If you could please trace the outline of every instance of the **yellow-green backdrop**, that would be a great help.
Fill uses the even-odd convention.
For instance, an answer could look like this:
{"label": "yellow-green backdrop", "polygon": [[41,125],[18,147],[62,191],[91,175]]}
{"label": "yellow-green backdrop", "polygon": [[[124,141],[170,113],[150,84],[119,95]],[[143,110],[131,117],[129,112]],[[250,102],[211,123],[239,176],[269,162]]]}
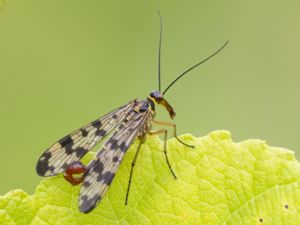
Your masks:
{"label": "yellow-green backdrop", "polygon": [[[159,27],[158,9],[162,12],[164,27],[162,58],[162,82],[164,87],[182,71],[207,56],[229,39],[230,43],[223,52],[181,80],[165,96],[177,111],[176,121],[179,133],[191,133],[197,136],[202,136],[216,129],[226,129],[232,132],[233,140],[238,141],[250,138],[265,139],[271,146],[281,146],[300,152],[299,134],[300,126],[299,116],[300,50],[299,1],[256,0],[250,1],[231,1],[191,0],[183,1],[165,0],[161,1],[139,0],[125,1],[121,0],[105,1],[54,0],[50,1],[31,0],[5,1],[0,14],[0,165],[1,178],[0,195],[11,189],[20,188],[32,193],[40,179],[35,172],[35,165],[38,158],[43,151],[60,137],[122,104],[134,98],[145,98],[149,91],[157,88],[157,54]],[[158,110],[158,119],[168,119],[166,111]]]}

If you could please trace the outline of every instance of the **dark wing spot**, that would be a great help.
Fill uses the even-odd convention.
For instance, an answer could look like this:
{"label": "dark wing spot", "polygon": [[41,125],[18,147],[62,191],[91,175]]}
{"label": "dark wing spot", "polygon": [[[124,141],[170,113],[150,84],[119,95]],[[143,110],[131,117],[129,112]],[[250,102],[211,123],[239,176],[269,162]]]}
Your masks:
{"label": "dark wing spot", "polygon": [[103,168],[103,163],[98,160],[94,160],[96,161],[91,162],[89,166],[88,165],[88,170],[91,171],[95,172],[99,175],[97,176],[100,176],[102,172],[104,167]]}
{"label": "dark wing spot", "polygon": [[92,184],[88,181],[84,181],[83,185],[86,189],[87,188]]}
{"label": "dark wing spot", "polygon": [[73,143],[73,142],[72,138],[68,135],[66,136],[60,140],[59,141],[60,145],[63,147],[64,147],[72,143]]}
{"label": "dark wing spot", "polygon": [[76,155],[79,159],[80,158],[88,152],[88,150],[82,147],[78,147],[80,148],[76,149]]}
{"label": "dark wing spot", "polygon": [[124,143],[126,142],[122,142],[121,146],[120,144],[120,149],[122,152],[126,152],[127,148],[128,149],[126,144]]}
{"label": "dark wing spot", "polygon": [[113,162],[117,162],[119,159],[119,157],[118,156],[114,156],[112,160]]}
{"label": "dark wing spot", "polygon": [[100,120],[95,120],[95,121],[91,123],[91,125],[97,128],[101,127],[101,125],[102,125]]}
{"label": "dark wing spot", "polygon": [[263,222],[263,218],[261,218],[258,220],[262,223]]}
{"label": "dark wing spot", "polygon": [[118,146],[117,144],[117,140],[116,140],[112,138],[107,142],[111,144],[111,148],[112,150],[116,150]]}
{"label": "dark wing spot", "polygon": [[99,201],[101,201],[101,197],[100,195],[96,195],[91,198],[88,197],[92,197],[87,195],[82,195],[81,198],[82,203],[79,207],[80,212],[87,213],[91,212],[96,206]]}
{"label": "dark wing spot", "polygon": [[45,152],[39,160],[36,167],[36,171],[38,175],[43,176],[44,176],[46,172],[50,169],[49,164],[49,159],[50,159],[52,155],[51,152]]}
{"label": "dark wing spot", "polygon": [[286,204],[285,207],[287,210],[289,208],[288,204]]}
{"label": "dark wing spot", "polygon": [[72,144],[71,146],[67,145],[66,147],[65,145],[65,153],[68,155],[72,154],[74,151],[72,148]]}
{"label": "dark wing spot", "polygon": [[116,174],[108,171],[106,173],[99,177],[98,177],[97,181],[99,181],[105,183],[106,185],[110,185],[115,175]]}
{"label": "dark wing spot", "polygon": [[84,129],[82,128],[81,130],[83,138],[84,136],[85,138],[88,134],[88,132]]}
{"label": "dark wing spot", "polygon": [[96,136],[101,136],[101,137],[105,136],[106,132],[105,130],[101,129],[96,131]]}
{"label": "dark wing spot", "polygon": [[53,173],[55,169],[55,167],[54,166],[50,166],[48,170],[52,172]]}

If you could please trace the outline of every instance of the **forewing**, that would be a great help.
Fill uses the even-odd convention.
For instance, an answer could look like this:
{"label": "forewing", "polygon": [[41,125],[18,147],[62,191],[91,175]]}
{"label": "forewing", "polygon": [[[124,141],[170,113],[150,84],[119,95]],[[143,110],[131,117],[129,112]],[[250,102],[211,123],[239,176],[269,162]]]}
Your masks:
{"label": "forewing", "polygon": [[65,170],[72,162],[77,161],[81,158],[102,139],[122,121],[132,109],[134,103],[133,101],[125,105],[116,109],[96,120],[92,122],[64,137],[54,144],[44,152],[40,158],[37,163],[36,169],[37,173],[41,176],[52,176],[65,171]]}
{"label": "forewing", "polygon": [[147,120],[150,113],[151,112],[147,111],[142,113],[138,113],[130,120],[126,124],[121,124],[111,137],[103,146],[96,156],[96,158],[88,165],[88,169],[82,185],[79,197],[79,208],[81,212],[87,213],[94,209],[101,200],[105,194],[114,177],[117,170],[122,160],[124,155],[128,149],[132,142],[139,133],[141,129]]}

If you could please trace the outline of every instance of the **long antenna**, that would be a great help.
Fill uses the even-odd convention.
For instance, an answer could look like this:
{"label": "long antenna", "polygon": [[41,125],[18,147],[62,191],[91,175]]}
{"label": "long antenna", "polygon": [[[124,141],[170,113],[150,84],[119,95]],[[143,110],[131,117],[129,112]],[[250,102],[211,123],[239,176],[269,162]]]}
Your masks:
{"label": "long antenna", "polygon": [[159,42],[158,57],[158,89],[160,93],[161,90],[161,51],[162,35],[162,18],[159,10],[158,13],[160,20],[160,31]]}
{"label": "long antenna", "polygon": [[165,94],[169,88],[175,84],[179,79],[185,75],[190,71],[207,61],[211,58],[217,54],[223,49],[225,48],[225,47],[229,42],[230,41],[226,41],[219,49],[210,55],[206,58],[195,65],[191,67],[178,76],[163,92],[163,94]]}

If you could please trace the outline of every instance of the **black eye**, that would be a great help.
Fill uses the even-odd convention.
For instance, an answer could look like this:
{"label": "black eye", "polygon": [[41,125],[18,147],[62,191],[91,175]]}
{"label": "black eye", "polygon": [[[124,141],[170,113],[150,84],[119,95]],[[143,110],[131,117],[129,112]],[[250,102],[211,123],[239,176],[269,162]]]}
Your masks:
{"label": "black eye", "polygon": [[163,98],[161,93],[158,91],[153,91],[150,93],[150,97],[151,97],[157,100],[161,100]]}
{"label": "black eye", "polygon": [[151,97],[156,98],[160,96],[160,93],[157,91],[152,91],[150,94]]}

